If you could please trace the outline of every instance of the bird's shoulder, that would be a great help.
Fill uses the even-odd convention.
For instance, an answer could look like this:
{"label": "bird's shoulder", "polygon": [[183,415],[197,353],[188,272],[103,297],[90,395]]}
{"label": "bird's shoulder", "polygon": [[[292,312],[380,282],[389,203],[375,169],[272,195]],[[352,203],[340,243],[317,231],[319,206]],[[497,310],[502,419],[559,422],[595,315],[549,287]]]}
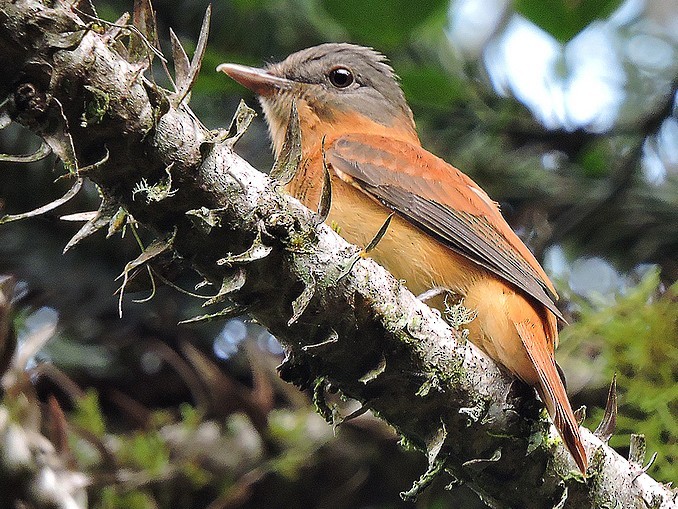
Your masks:
{"label": "bird's shoulder", "polygon": [[452,165],[416,144],[382,135],[351,133],[327,139],[323,151],[323,157],[330,168],[338,177],[378,200],[455,251],[464,255],[525,291],[562,318],[554,303],[557,297],[554,287],[534,256],[510,227],[500,212],[499,205],[490,198],[485,191],[470,178]]}

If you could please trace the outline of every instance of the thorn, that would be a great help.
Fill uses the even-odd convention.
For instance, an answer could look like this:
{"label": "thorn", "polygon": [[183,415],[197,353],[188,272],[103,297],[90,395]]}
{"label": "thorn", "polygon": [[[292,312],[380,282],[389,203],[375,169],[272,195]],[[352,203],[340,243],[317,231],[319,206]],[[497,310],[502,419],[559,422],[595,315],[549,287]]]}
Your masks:
{"label": "thorn", "polygon": [[364,257],[364,251],[359,251],[342,261],[340,266],[339,271],[333,283],[334,285],[338,284],[341,280],[349,274],[357,263]]}
{"label": "thorn", "polygon": [[601,422],[594,432],[594,435],[598,437],[602,442],[607,442],[614,433],[616,428],[617,414],[617,403],[616,380],[616,374],[615,374],[610,386],[603,418]]}
{"label": "thorn", "polygon": [[240,316],[248,312],[251,307],[242,305],[234,304],[234,305],[226,307],[215,313],[202,315],[177,322],[180,325],[196,323],[226,320]]}
{"label": "thorn", "polygon": [[647,465],[641,469],[638,473],[633,479],[634,483],[636,479],[637,479],[648,471],[654,463],[657,457],[658,457],[658,453],[654,452],[649,461]]}
{"label": "thorn", "polygon": [[287,323],[288,327],[295,323],[299,319],[310,303],[315,293],[316,286],[316,282],[312,275],[308,275],[306,279],[303,282],[305,286],[301,294],[292,303],[293,314]]}
{"label": "thorn", "polygon": [[479,458],[470,460],[463,463],[462,467],[468,468],[477,472],[481,471],[488,467],[490,463],[498,462],[501,457],[501,448],[498,448],[493,454],[490,458]]}
{"label": "thorn", "polygon": [[208,4],[205,13],[200,31],[199,37],[190,67],[183,86],[180,89],[176,103],[177,107],[184,101],[196,82],[202,63],[205,54],[209,32],[211,15],[211,4]]}
{"label": "thorn", "polygon": [[412,488],[406,492],[401,492],[400,495],[404,501],[415,502],[420,494],[431,484],[444,469],[447,460],[441,458],[436,460],[433,465],[430,465],[427,470],[418,480],[414,482]]}
{"label": "thorn", "polygon": [[104,198],[101,203],[97,211],[61,216],[60,219],[66,221],[74,221],[85,220],[86,222],[68,242],[62,251],[65,253],[84,239],[95,233],[109,223],[113,215],[113,211],[117,205]]}
{"label": "thorn", "polygon": [[198,209],[191,209],[185,212],[194,225],[200,229],[204,234],[210,234],[212,229],[221,226],[222,213],[227,209],[225,208],[209,209],[203,206]]}
{"label": "thorn", "polygon": [[165,59],[158,47],[157,32],[157,24],[153,8],[151,4],[150,0],[135,0],[133,8],[132,21],[133,30],[135,37],[130,37],[129,53],[134,62],[139,62],[147,60],[149,56],[148,49],[158,58]]}
{"label": "thorn", "polygon": [[345,417],[340,416],[342,415],[336,415],[333,411],[332,416],[332,430],[336,436],[337,432],[337,428],[347,422],[357,418],[366,413],[371,408],[366,405],[362,405],[357,409],[352,412]]}
{"label": "thorn", "polygon": [[176,233],[176,229],[172,234],[172,235],[165,239],[159,239],[154,241],[146,248],[142,252],[137,258],[127,263],[122,273],[115,279],[116,281],[123,277],[132,270],[148,262],[171,248],[173,244]]}
{"label": "thorn", "polygon": [[190,63],[189,59],[179,39],[171,27],[170,26],[169,31],[172,48],[173,61],[175,72],[174,82],[175,86],[175,92],[179,93],[183,88],[187,82],[188,74],[189,76]]}
{"label": "thorn", "polygon": [[72,3],[72,7],[77,13],[89,14],[90,16],[97,17],[98,15],[94,6],[90,0],[76,0]]}
{"label": "thorn", "polygon": [[170,238],[162,240],[156,240],[135,259],[127,263],[121,274],[116,279],[116,281],[122,277],[123,279],[122,283],[119,289],[118,306],[118,314],[121,319],[123,315],[123,310],[122,306],[125,288],[129,279],[129,275],[131,271],[161,254],[166,251],[172,246],[176,233],[176,228]]}
{"label": "thorn", "polygon": [[344,417],[338,417],[333,424],[333,426],[335,429],[340,426],[363,415],[370,410],[369,406],[365,405],[361,405],[361,407]]}
{"label": "thorn", "polygon": [[0,224],[3,224],[32,217],[35,217],[46,213],[66,203],[76,196],[82,187],[84,179],[78,178],[71,188],[62,197],[51,202],[43,206],[28,212],[12,215],[7,215],[0,217]]}
{"label": "thorn", "polygon": [[22,164],[36,162],[48,157],[52,152],[51,147],[43,139],[39,148],[34,153],[27,155],[20,155],[0,154],[0,162],[5,163],[18,163]]}
{"label": "thorn", "polygon": [[237,267],[230,275],[223,278],[221,287],[216,295],[203,303],[202,307],[206,307],[223,301],[231,294],[241,289],[246,281],[246,273],[245,269],[241,267]]}
{"label": "thorn", "polygon": [[69,454],[70,450],[68,440],[68,424],[63,410],[54,395],[50,395],[48,399],[48,403],[47,407],[49,419],[48,418],[49,437],[56,450],[59,454],[64,456]]}
{"label": "thorn", "polygon": [[649,470],[656,460],[656,459],[658,456],[658,452],[654,452],[649,461],[645,467],[643,467],[643,473],[645,473]]}
{"label": "thorn", "polygon": [[260,227],[252,244],[246,251],[238,255],[228,255],[216,261],[217,265],[224,265],[228,267],[238,264],[244,264],[263,259],[271,253],[273,249],[271,246],[264,245],[262,238],[262,228]]}
{"label": "thorn", "polygon": [[374,250],[382,239],[386,233],[393,217],[395,213],[391,213],[386,219],[374,237],[362,253],[367,254]]}
{"label": "thorn", "polygon": [[445,424],[441,420],[441,425],[432,436],[426,442],[426,452],[429,466],[434,465],[437,460],[447,438],[448,434]]}
{"label": "thorn", "polygon": [[358,379],[362,384],[366,385],[378,378],[386,369],[387,362],[385,357],[382,352],[379,362],[375,367]]}
{"label": "thorn", "polygon": [[580,427],[583,423],[586,417],[586,407],[587,406],[583,405],[581,407],[574,412],[575,420]]}
{"label": "thorn", "polygon": [[[127,26],[129,22],[130,18],[129,12],[124,12],[114,23],[108,22],[102,22],[109,27],[105,32],[103,36],[106,41],[112,41],[118,38],[122,32]],[[87,15],[91,20],[95,16]]]}
{"label": "thorn", "polygon": [[322,349],[327,346],[337,343],[339,338],[337,332],[333,329],[331,329],[328,338],[318,343],[302,346],[302,351],[314,353],[312,352],[318,349]]}
{"label": "thorn", "polygon": [[69,172],[78,174],[79,164],[76,155],[73,139],[68,129],[69,124],[62,103],[56,98],[52,96],[52,100],[57,106],[59,111],[61,124],[59,127],[57,135],[46,136],[45,141],[50,144],[53,151],[61,160]]}
{"label": "thorn", "polygon": [[330,213],[332,198],[332,184],[331,177],[326,159],[325,146],[325,136],[323,136],[321,144],[323,175],[323,180],[319,205],[317,214],[318,216],[318,224],[324,223]]}
{"label": "thorn", "polygon": [[644,435],[640,434],[631,434],[628,459],[630,463],[634,466],[638,468],[642,468],[643,463],[645,459],[646,451],[646,440]]}
{"label": "thorn", "polygon": [[301,162],[302,157],[301,146],[301,132],[299,122],[299,118],[296,101],[293,99],[287,128],[283,145],[280,156],[276,161],[270,173],[270,177],[277,185],[282,186],[286,185],[295,177]]}
{"label": "thorn", "polygon": [[241,99],[229,126],[228,130],[217,132],[213,142],[216,143],[226,143],[231,147],[235,146],[242,136],[248,129],[252,121],[256,116],[256,112],[251,108]]}
{"label": "thorn", "polygon": [[108,148],[104,146],[106,152],[102,159],[90,165],[78,169],[76,172],[78,176],[91,172],[98,169],[108,162],[110,155]]}
{"label": "thorn", "polygon": [[553,509],[562,509],[564,508],[569,495],[569,490],[567,486],[564,486],[560,501],[555,505],[554,504]]}

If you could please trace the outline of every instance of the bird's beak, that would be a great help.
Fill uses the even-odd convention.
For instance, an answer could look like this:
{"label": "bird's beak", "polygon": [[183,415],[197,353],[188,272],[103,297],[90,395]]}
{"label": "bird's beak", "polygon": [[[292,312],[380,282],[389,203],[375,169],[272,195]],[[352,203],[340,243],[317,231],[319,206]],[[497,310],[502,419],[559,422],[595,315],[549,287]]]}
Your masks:
{"label": "bird's beak", "polygon": [[223,72],[239,83],[252,91],[259,96],[270,96],[282,90],[287,90],[291,89],[294,82],[290,80],[276,76],[262,69],[235,64],[225,63],[220,65],[215,69],[219,72]]}

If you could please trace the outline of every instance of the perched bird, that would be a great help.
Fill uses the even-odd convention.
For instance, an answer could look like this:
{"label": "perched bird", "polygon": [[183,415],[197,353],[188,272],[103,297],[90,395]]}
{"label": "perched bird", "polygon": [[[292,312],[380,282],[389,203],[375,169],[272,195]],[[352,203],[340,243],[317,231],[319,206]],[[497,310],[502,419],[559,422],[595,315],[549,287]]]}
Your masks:
{"label": "perched bird", "polygon": [[[502,217],[498,205],[465,174],[421,147],[412,114],[395,75],[384,56],[370,48],[349,44],[325,44],[296,52],[282,61],[260,69],[225,63],[217,68],[259,96],[277,157],[281,154],[293,100],[297,105],[302,144],[302,165],[286,189],[311,209],[318,205],[323,179],[323,153],[332,176],[332,207],[326,222],[338,224],[342,237],[353,243],[366,246],[391,212],[395,212],[388,231],[370,255],[416,294],[442,288],[463,300],[465,306],[477,315],[468,325],[470,340],[523,381],[535,387],[581,472],[586,472],[587,459],[578,428],[553,356],[558,339],[557,318],[563,318],[555,304],[556,291],[538,262]],[[443,306],[440,297],[434,305]]]}

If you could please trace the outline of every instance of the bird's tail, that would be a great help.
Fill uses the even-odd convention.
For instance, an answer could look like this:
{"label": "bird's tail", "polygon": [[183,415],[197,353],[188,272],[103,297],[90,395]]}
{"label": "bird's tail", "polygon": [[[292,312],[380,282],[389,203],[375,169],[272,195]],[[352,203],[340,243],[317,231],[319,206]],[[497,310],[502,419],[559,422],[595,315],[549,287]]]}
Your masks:
{"label": "bird's tail", "polygon": [[564,386],[557,369],[555,361],[545,348],[534,347],[543,344],[543,338],[540,342],[535,336],[537,332],[535,325],[528,321],[515,324],[516,329],[535,368],[539,379],[539,383],[536,388],[550,415],[556,428],[581,472],[585,475],[588,463],[585,450],[582,444],[578,425],[567,396]]}

